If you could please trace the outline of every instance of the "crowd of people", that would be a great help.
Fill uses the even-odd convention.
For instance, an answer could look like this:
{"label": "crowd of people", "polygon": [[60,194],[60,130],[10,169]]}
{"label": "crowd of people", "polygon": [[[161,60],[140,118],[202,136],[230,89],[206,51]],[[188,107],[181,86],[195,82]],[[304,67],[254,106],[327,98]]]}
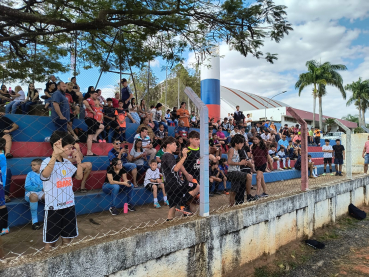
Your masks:
{"label": "crowd of people", "polygon": [[[45,243],[45,250],[49,250],[61,236],[63,243],[68,243],[78,235],[77,221],[74,205],[73,179],[82,180],[80,192],[86,193],[86,181],[92,170],[92,163],[83,161],[84,157],[79,146],[80,137],[75,133],[72,127],[73,120],[79,113],[82,106],[85,110],[85,122],[87,126],[87,156],[97,156],[92,151],[92,143],[106,143],[108,131],[113,130],[113,147],[108,154],[109,163],[101,190],[110,197],[110,213],[114,216],[118,215],[121,202],[118,194],[125,193],[127,201],[126,211],[134,212],[134,188],[138,188],[140,178],[143,178],[143,186],[153,194],[155,208],[161,208],[158,199],[159,190],[163,195],[163,204],[169,207],[167,221],[173,220],[176,211],[189,215],[193,214],[197,208],[200,186],[200,133],[189,128],[200,125],[195,113],[186,110],[186,103],[182,102],[180,107],[163,112],[163,105],[159,103],[147,109],[144,99],[138,105],[129,87],[126,79],[122,79],[122,90],[111,98],[104,99],[100,91],[89,86],[87,94],[82,94],[75,78],[68,84],[50,79],[45,90],[45,108],[50,110],[55,129],[49,141],[54,151],[50,158],[43,159],[34,159],[31,163],[31,170],[27,175],[25,185],[25,200],[29,203],[32,221],[32,229],[37,230],[41,228],[37,215],[38,202],[45,202],[45,213],[43,239]],[[229,206],[237,205],[269,196],[263,173],[273,171],[276,162],[276,170],[291,170],[291,160],[301,160],[301,130],[298,124],[292,127],[284,126],[277,130],[276,125],[268,120],[254,123],[249,113],[245,117],[237,105],[237,111],[220,121],[209,118],[209,196],[217,194],[229,195]],[[0,129],[3,133],[0,137],[0,163],[10,157],[11,139],[10,133],[19,127],[1,113],[0,118]],[[4,187],[0,185],[0,226],[1,234],[9,233],[6,203],[10,200],[7,196],[9,190],[8,173],[1,168]],[[327,164],[331,166],[333,156],[338,167],[335,175],[341,175],[341,167],[344,155],[344,148],[337,140],[337,146],[332,148],[329,143],[322,147],[324,154],[324,173]],[[126,143],[126,117],[138,125],[131,150]],[[32,92],[33,86],[30,85],[26,103],[22,103],[22,108],[29,109],[38,94]],[[320,146],[320,131],[316,128],[311,135],[309,130],[309,140]],[[310,177],[317,177],[316,168],[310,156],[309,161]],[[13,100],[6,107],[8,113],[20,105]],[[15,88],[14,100],[23,95],[21,88]],[[168,136],[168,126],[175,126],[175,136]],[[256,189],[251,185],[253,173],[256,173]],[[8,101],[2,96],[0,92],[0,101]],[[228,191],[227,181],[232,183]],[[226,158],[221,156],[227,152]]]}

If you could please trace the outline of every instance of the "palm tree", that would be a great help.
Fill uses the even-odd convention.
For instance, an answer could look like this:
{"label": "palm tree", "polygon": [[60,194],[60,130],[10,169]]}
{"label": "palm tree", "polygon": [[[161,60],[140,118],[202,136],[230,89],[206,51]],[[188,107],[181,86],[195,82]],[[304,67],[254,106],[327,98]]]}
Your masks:
{"label": "palm tree", "polygon": [[319,97],[319,127],[321,130],[323,126],[322,117],[322,98],[326,93],[326,86],[329,85],[337,87],[340,91],[345,100],[346,96],[342,83],[342,78],[340,74],[335,71],[341,70],[345,70],[347,69],[345,65],[339,65],[341,64],[334,65],[328,62],[321,64],[314,60],[306,61],[306,65],[308,69],[308,72],[299,75],[299,79],[295,85],[295,89],[299,88],[299,96],[301,96],[301,91],[307,86],[313,85],[313,97],[314,101],[313,112],[313,127],[315,127],[315,114],[316,98]]}
{"label": "palm tree", "polygon": [[341,118],[344,120],[345,120],[357,123],[358,124],[359,124],[359,120],[357,115],[353,115],[349,114],[348,115]]}
{"label": "palm tree", "polygon": [[326,118],[324,122],[327,127],[327,133],[330,132],[332,127],[336,124],[334,119],[332,118]]}
{"label": "palm tree", "polygon": [[347,90],[352,91],[352,95],[347,102],[347,106],[351,105],[353,102],[359,111],[359,121],[358,123],[360,127],[365,125],[365,112],[366,110],[369,106],[369,79],[363,81],[361,77],[360,77],[358,81],[346,85],[345,88]]}

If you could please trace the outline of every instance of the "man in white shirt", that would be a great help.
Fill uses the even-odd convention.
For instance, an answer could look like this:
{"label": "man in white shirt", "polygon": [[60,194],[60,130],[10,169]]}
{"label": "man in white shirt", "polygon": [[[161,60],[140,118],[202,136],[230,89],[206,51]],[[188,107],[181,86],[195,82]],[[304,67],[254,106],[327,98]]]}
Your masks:
{"label": "man in white shirt", "polygon": [[144,151],[147,155],[150,155],[150,159],[148,160],[152,160],[155,159],[156,155],[156,150],[157,149],[153,148],[153,143],[152,145],[151,139],[148,135],[148,130],[146,127],[142,127],[139,133],[135,135],[134,140],[134,144],[137,139],[141,139],[142,141],[142,147]]}
{"label": "man in white shirt", "polygon": [[247,114],[247,116],[245,120],[246,122],[246,132],[248,133],[251,129],[252,117],[251,119],[250,114]]}
{"label": "man in white shirt", "polygon": [[326,170],[327,164],[329,164],[330,170],[330,175],[334,175],[332,172],[332,164],[333,152],[333,148],[330,144],[330,140],[329,139],[325,139],[325,145],[322,146],[322,150],[324,159],[324,173],[321,175],[324,176],[326,175]]}
{"label": "man in white shirt", "polygon": [[13,100],[13,101],[7,104],[5,108],[5,113],[8,114],[11,112],[13,114],[15,114],[18,107],[20,105],[25,101],[25,94],[21,87],[22,86],[16,86],[14,92],[16,93],[13,95],[11,95],[11,97]]}

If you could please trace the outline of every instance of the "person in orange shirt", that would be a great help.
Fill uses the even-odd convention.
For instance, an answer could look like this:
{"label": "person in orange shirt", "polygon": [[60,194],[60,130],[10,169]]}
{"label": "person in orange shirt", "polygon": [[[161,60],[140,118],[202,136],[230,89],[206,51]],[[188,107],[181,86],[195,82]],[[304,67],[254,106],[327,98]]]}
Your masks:
{"label": "person in orange shirt", "polygon": [[119,100],[119,107],[116,109],[115,113],[116,119],[118,123],[119,126],[116,128],[115,137],[116,138],[118,138],[121,142],[125,142],[126,140],[125,134],[126,128],[126,122],[125,120],[127,116],[134,124],[135,122],[135,121],[130,114],[126,112],[123,108],[124,102],[123,100]]}
{"label": "person in orange shirt", "polygon": [[186,103],[184,102],[182,102],[180,107],[181,108],[177,110],[177,115],[179,118],[180,121],[181,119],[184,123],[185,128],[186,127],[190,127],[189,122],[190,115],[188,110],[186,108]]}

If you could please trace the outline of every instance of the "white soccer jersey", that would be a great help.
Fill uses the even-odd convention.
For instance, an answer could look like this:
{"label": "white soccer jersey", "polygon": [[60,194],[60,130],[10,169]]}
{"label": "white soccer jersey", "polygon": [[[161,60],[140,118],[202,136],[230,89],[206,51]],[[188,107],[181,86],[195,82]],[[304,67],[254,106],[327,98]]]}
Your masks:
{"label": "white soccer jersey", "polygon": [[[333,153],[329,152],[324,152],[323,157],[326,158],[331,158],[333,157]],[[332,146],[330,145],[326,146],[328,145],[323,145],[322,148],[322,150],[333,150]]]}
{"label": "white soccer jersey", "polygon": [[147,184],[151,183],[150,179],[155,179],[153,180],[160,179],[160,173],[158,168],[154,171],[149,168],[146,172],[145,178],[144,181],[144,186],[148,185]]}
{"label": "white soccer jersey", "polygon": [[45,169],[49,162],[51,158],[49,157],[44,160],[41,165],[40,172],[41,172],[40,177],[43,182],[43,188],[45,195],[45,210],[57,210],[66,208],[75,205],[74,197],[72,177],[75,173],[77,169],[69,160],[65,159],[64,158],[63,162],[56,161],[52,172],[49,178],[44,178],[42,175],[43,170]]}

